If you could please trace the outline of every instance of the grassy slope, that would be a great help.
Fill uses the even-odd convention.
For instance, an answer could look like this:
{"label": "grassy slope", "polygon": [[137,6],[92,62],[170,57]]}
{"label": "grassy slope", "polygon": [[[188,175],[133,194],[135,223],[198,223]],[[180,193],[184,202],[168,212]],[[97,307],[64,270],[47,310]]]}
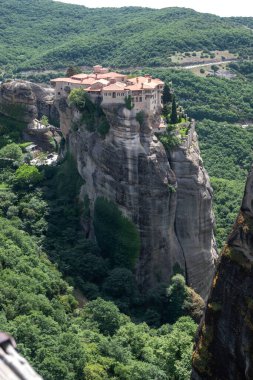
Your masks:
{"label": "grassy slope", "polygon": [[0,65],[13,64],[15,68],[44,67],[58,67],[73,64],[91,65],[99,63],[122,66],[141,65],[168,65],[168,55],[174,51],[189,51],[205,49],[228,49],[235,50],[253,47],[252,31],[237,22],[211,15],[198,13],[190,9],[170,8],[160,10],[132,7],[118,9],[114,8],[92,9],[75,5],[65,4],[48,0],[39,0],[35,2],[31,0],[2,0],[0,14]]}

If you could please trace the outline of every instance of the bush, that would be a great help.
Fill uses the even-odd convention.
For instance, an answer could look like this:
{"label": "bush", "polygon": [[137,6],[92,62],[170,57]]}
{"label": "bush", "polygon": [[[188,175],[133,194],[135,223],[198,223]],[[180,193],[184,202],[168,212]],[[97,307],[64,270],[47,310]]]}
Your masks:
{"label": "bush", "polygon": [[84,90],[80,88],[76,88],[76,89],[71,90],[70,94],[68,98],[68,99],[70,106],[74,106],[81,112],[85,110],[87,108],[93,108],[95,107],[91,101],[89,96]]}
{"label": "bush", "polygon": [[125,97],[125,105],[128,110],[129,110],[133,109],[134,105],[132,103],[132,98],[129,94],[129,96]]}
{"label": "bush", "polygon": [[137,287],[133,273],[129,270],[124,268],[115,268],[115,269],[111,271],[109,275],[105,281],[103,287],[105,294],[109,295],[115,298],[126,297],[130,297],[130,298],[134,297],[135,293],[136,293]]}
{"label": "bush", "polygon": [[22,163],[23,159],[22,149],[16,144],[14,143],[12,143],[5,146],[1,149],[0,150],[0,158],[10,160],[11,163],[17,163],[17,165]]}
{"label": "bush", "polygon": [[16,170],[13,182],[14,182],[14,186],[21,189],[27,189],[36,185],[43,180],[43,174],[39,172],[39,170],[34,166],[29,166],[28,164],[24,164],[21,166]]}
{"label": "bush", "polygon": [[90,320],[94,321],[97,325],[101,333],[107,335],[112,335],[118,330],[121,325],[122,320],[119,310],[115,304],[109,301],[106,301],[101,298],[97,298],[96,300],[90,302],[84,307],[83,312],[83,316],[85,320]]}

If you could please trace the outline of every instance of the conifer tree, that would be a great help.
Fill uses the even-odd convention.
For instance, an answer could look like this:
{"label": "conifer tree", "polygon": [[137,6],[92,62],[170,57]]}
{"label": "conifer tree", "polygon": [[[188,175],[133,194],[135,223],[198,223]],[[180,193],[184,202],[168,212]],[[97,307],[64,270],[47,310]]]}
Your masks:
{"label": "conifer tree", "polygon": [[162,100],[164,105],[172,101],[172,95],[170,91],[170,89],[168,85],[169,84],[165,84],[163,91]]}
{"label": "conifer tree", "polygon": [[172,124],[176,124],[178,120],[177,115],[177,108],[175,96],[173,96],[172,103],[171,121]]}

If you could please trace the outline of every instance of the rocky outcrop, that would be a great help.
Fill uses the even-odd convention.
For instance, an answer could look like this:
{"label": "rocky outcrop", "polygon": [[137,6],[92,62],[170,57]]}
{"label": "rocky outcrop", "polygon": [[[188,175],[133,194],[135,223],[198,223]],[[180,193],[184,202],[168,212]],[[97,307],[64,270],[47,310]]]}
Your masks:
{"label": "rocky outcrop", "polygon": [[232,232],[223,251],[219,265],[213,283],[204,318],[200,327],[193,357],[193,367],[192,380],[249,380],[253,379],[253,268],[253,166],[247,180],[243,202]]}
{"label": "rocky outcrop", "polygon": [[172,169],[176,175],[177,185],[177,202],[175,222],[175,228],[177,237],[184,254],[186,273],[187,284],[198,292],[198,293],[207,296],[213,276],[214,261],[217,259],[215,240],[213,234],[214,217],[212,210],[212,191],[208,175],[204,167],[200,154],[197,135],[195,131],[195,125],[193,123],[189,132],[188,140],[177,149],[172,150],[169,154],[169,159]]}
{"label": "rocky outcrop", "polygon": [[32,122],[36,118],[41,118],[42,115],[46,115],[51,120],[57,123],[59,120],[59,116],[58,111],[54,104],[54,90],[50,88],[45,88],[33,83],[24,81],[10,81],[2,84],[0,88],[0,113],[20,121],[28,123]]}
{"label": "rocky outcrop", "polygon": [[[134,113],[122,106],[111,108],[103,108],[111,128],[105,138],[100,137],[98,133],[88,132],[85,123],[78,127],[75,121],[79,117],[68,108],[66,102],[60,101],[58,105],[62,130],[67,138],[70,150],[76,158],[79,171],[85,182],[83,193],[88,196],[92,219],[94,203],[98,196],[104,197],[116,203],[122,212],[134,222],[140,234],[141,242],[141,249],[140,256],[136,269],[136,277],[141,289],[146,289],[161,281],[168,281],[176,268],[180,268],[187,276],[188,283],[192,285],[203,297],[207,297],[207,290],[214,272],[213,225],[211,206],[211,192],[208,177],[203,167],[199,154],[196,138],[190,149],[179,149],[168,159],[165,149],[153,133],[153,128],[160,123],[160,115],[146,116],[140,124],[136,119]],[[89,236],[93,235],[92,221],[90,225],[85,231],[89,230]]]}

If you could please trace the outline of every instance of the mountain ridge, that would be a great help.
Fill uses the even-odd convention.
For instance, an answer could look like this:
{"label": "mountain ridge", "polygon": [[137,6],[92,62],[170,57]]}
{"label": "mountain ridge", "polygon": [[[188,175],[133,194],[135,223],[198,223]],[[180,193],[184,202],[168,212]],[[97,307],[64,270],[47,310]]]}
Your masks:
{"label": "mountain ridge", "polygon": [[3,0],[1,14],[0,52],[1,54],[0,65],[11,65],[14,71],[35,68],[57,68],[72,65],[92,65],[98,62],[105,65],[122,67],[131,65],[136,66],[142,65],[149,66],[171,66],[170,57],[175,51],[184,52],[198,50],[223,50],[228,49],[241,53],[249,54],[253,51],[252,30],[241,25],[242,19],[224,18],[209,14],[203,14],[187,8],[171,8],[157,9],[134,7],[112,8],[99,8],[93,9],[78,5],[68,4],[46,0],[40,0],[35,3],[30,0]]}

